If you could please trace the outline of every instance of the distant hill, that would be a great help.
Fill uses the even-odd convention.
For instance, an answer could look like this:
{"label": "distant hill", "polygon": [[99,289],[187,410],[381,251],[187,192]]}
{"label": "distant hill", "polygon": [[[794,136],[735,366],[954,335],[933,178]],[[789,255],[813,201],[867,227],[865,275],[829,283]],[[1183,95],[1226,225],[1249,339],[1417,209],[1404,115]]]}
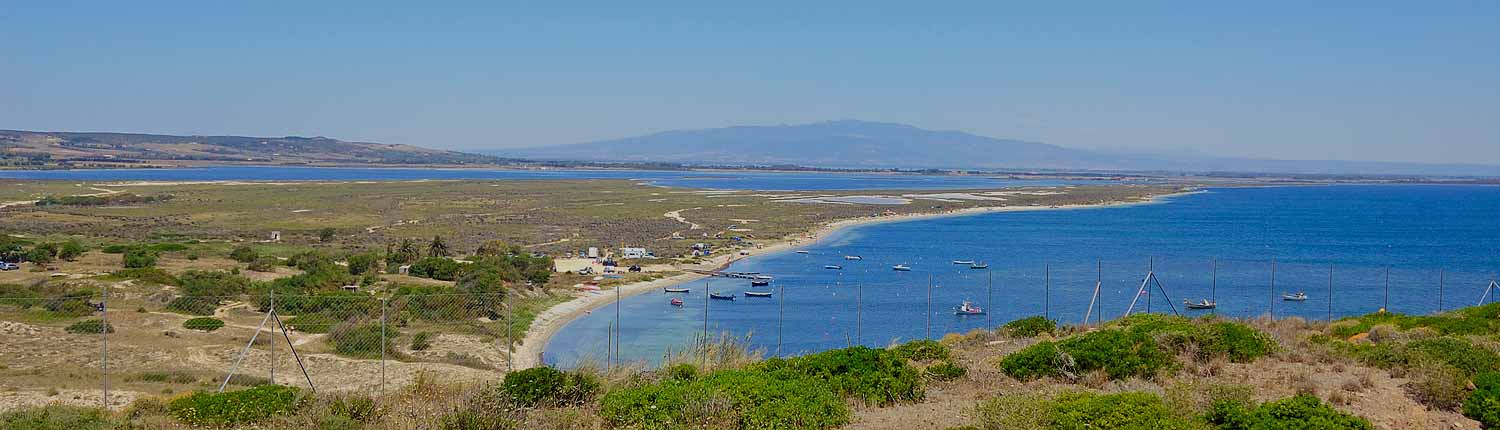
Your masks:
{"label": "distant hill", "polygon": [[381,165],[451,165],[498,164],[510,161],[499,157],[425,148],[410,145],[353,142],[321,137],[181,136],[146,134],[87,132],[48,132],[0,130],[0,166],[51,165],[69,166],[154,165],[243,164]]}
{"label": "distant hill", "polygon": [[545,160],[652,162],[729,164],[790,165],[848,168],[980,168],[1090,170],[1377,175],[1500,176],[1500,166],[1464,164],[1434,164],[1387,162],[1252,159],[1188,155],[1174,156],[1087,151],[1042,143],[986,137],[958,131],[934,131],[901,124],[848,120],[796,125],[746,126],[661,132],[642,136],[584,143],[490,151],[496,155]]}

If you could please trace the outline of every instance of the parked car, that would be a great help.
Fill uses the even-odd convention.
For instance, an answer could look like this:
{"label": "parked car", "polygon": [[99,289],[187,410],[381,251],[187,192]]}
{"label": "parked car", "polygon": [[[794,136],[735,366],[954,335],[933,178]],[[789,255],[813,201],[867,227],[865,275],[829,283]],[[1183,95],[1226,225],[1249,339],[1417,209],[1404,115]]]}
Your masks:
{"label": "parked car", "polygon": [[6,271],[13,270],[19,270],[19,265],[15,263],[5,262],[0,262],[0,270]]}

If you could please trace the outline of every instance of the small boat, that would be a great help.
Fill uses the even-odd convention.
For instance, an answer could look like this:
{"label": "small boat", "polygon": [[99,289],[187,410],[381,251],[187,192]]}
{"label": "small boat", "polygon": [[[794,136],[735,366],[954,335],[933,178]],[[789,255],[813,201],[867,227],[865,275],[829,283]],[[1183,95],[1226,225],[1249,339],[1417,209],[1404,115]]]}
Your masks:
{"label": "small boat", "polygon": [[805,250],[797,250],[799,251],[795,251],[795,253],[800,254],[810,254],[810,252]]}
{"label": "small boat", "polygon": [[1184,300],[1183,305],[1188,309],[1213,309],[1217,307],[1216,302],[1204,299],[1199,302],[1193,302]]}
{"label": "small boat", "polygon": [[862,256],[852,255],[846,255],[843,257],[846,261],[847,260],[853,261],[862,260]]}
{"label": "small boat", "polygon": [[673,306],[681,307],[684,306],[684,302],[682,299],[678,298],[672,298],[669,303]]}
{"label": "small boat", "polygon": [[843,266],[837,265],[826,265],[825,264],[824,269],[837,270],[841,270]]}
{"label": "small boat", "polygon": [[952,263],[956,265],[973,265],[975,262],[972,260],[953,260]]}
{"label": "small boat", "polygon": [[691,289],[685,288],[664,288],[664,293],[689,293]]}
{"label": "small boat", "polygon": [[959,307],[955,309],[955,315],[984,315],[985,311],[981,308],[972,304],[970,301],[964,301]]}
{"label": "small boat", "polygon": [[723,295],[716,293],[711,293],[710,296],[711,299],[722,300],[728,300],[733,301],[737,297],[733,295]]}
{"label": "small boat", "polygon": [[771,279],[762,279],[758,278],[751,281],[751,286],[766,286],[770,285]]}
{"label": "small boat", "polygon": [[912,268],[903,264],[899,264],[892,267],[892,270],[897,271],[910,271],[911,269]]}
{"label": "small boat", "polygon": [[986,263],[980,262],[976,262],[971,264],[970,263],[970,268],[973,269],[986,269],[990,266]]}
{"label": "small boat", "polygon": [[764,292],[752,291],[747,291],[743,293],[746,297],[772,297],[773,293],[768,291]]}
{"label": "small boat", "polygon": [[1303,301],[1307,300],[1307,295],[1301,291],[1296,293],[1289,293],[1281,295],[1285,301]]}

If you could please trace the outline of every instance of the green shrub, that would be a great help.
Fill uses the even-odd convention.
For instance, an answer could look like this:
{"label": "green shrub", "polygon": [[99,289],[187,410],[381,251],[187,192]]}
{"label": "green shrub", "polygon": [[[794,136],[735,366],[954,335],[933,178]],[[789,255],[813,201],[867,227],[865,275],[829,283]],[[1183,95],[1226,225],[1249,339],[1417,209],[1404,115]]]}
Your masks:
{"label": "green shrub", "polygon": [[950,380],[962,377],[967,374],[967,369],[960,365],[944,360],[946,361],[940,361],[926,368],[925,371],[927,375],[935,379],[942,380]]}
{"label": "green shrub", "polygon": [[506,374],[500,390],[511,403],[525,407],[548,406],[563,406],[578,405],[591,400],[600,388],[600,383],[591,376],[579,373],[565,373],[549,367],[539,367]]}
{"label": "green shrub", "polygon": [[87,252],[87,248],[75,240],[71,240],[63,242],[58,252],[57,257],[67,261],[74,261]]}
{"label": "green shrub", "polygon": [[157,253],[153,250],[143,247],[138,246],[128,248],[123,252],[122,259],[122,266],[128,269],[134,269],[154,267],[157,263]]}
{"label": "green shrub", "polygon": [[356,358],[378,358],[381,354],[382,348],[391,349],[390,340],[400,335],[392,328],[386,327],[382,336],[382,327],[377,324],[346,324],[335,326],[328,336],[328,340],[333,347],[335,353]]}
{"label": "green shrub", "polygon": [[1055,332],[1057,325],[1055,321],[1046,318],[1042,316],[1034,316],[1008,322],[1001,327],[1004,332],[1013,337],[1034,337],[1044,333],[1051,334]]}
{"label": "green shrub", "polygon": [[821,381],[831,387],[836,394],[860,399],[871,404],[888,405],[900,402],[921,400],[925,394],[919,373],[891,351],[864,347],[851,347],[786,359],[772,358],[750,366],[751,370],[764,372],[778,379],[792,379],[809,378]]}
{"label": "green shrub", "polygon": [[446,257],[427,257],[413,263],[409,269],[408,273],[412,276],[428,278],[447,281],[452,281],[456,280],[462,268],[461,263]]}
{"label": "green shrub", "polygon": [[172,416],[185,423],[202,426],[232,426],[255,423],[276,416],[292,413],[304,403],[305,398],[297,388],[278,385],[266,385],[244,390],[219,393],[199,392],[171,401],[168,406]]}
{"label": "green shrub", "polygon": [[260,258],[259,254],[253,247],[241,245],[236,247],[230,252],[229,257],[233,260],[242,263],[250,263],[255,261]]}
{"label": "green shrub", "polygon": [[1263,404],[1253,407],[1242,402],[1225,401],[1215,402],[1205,419],[1220,430],[1267,430],[1280,429],[1303,430],[1370,430],[1375,428],[1365,419],[1340,412],[1321,402],[1317,397],[1302,394],[1293,397]]}
{"label": "green shrub", "polygon": [[1165,429],[1192,429],[1201,428],[1198,424],[1175,415],[1158,396],[1149,393],[1131,392],[1104,395],[1082,392],[1060,394],[1050,399],[1034,395],[1008,395],[984,402],[976,409],[976,416],[984,428],[997,429],[1121,429],[1142,430]]}
{"label": "green shrub", "polygon": [[223,327],[225,322],[215,318],[202,317],[200,318],[194,318],[186,320],[183,324],[184,329],[196,330],[207,332],[211,332]]}
{"label": "green shrub", "polygon": [[890,351],[898,358],[904,360],[918,361],[937,360],[944,360],[950,358],[950,351],[948,347],[936,341],[927,339],[923,339],[905,343],[895,347]]}
{"label": "green shrub", "polygon": [[1462,411],[1465,416],[1480,422],[1484,429],[1500,429],[1500,372],[1488,372],[1474,378],[1473,383],[1476,388],[1463,403]]}
{"label": "green shrub", "polygon": [[334,397],[328,403],[328,413],[332,416],[342,417],[357,423],[368,423],[374,420],[380,412],[372,398],[355,394]]}
{"label": "green shrub", "polygon": [[807,378],[789,379],[769,378],[762,372],[737,370],[717,372],[692,381],[668,380],[658,383],[612,390],[600,401],[600,415],[614,428],[649,429],[723,428],[758,429],[820,429],[836,427],[848,422],[849,412],[846,403],[824,385]]}
{"label": "green shrub", "polygon": [[1014,353],[1005,356],[1001,361],[1000,366],[1003,372],[1012,377],[1023,381],[1027,381],[1049,376],[1060,376],[1064,361],[1062,354],[1057,343],[1050,341],[1043,341]]}
{"label": "green shrub", "polygon": [[1462,371],[1467,375],[1474,375],[1487,372],[1500,371],[1500,354],[1475,345],[1464,339],[1452,337],[1442,337],[1415,341],[1406,345],[1407,353],[1414,356],[1420,355],[1437,359]]}
{"label": "green shrub", "polygon": [[1421,403],[1435,409],[1444,410],[1456,410],[1469,395],[1468,389],[1469,379],[1463,371],[1432,358],[1423,358],[1409,364],[1408,374],[1410,381],[1404,386],[1409,396]]}
{"label": "green shrub", "polygon": [[280,263],[277,258],[269,256],[261,256],[248,264],[247,269],[252,271],[261,272],[274,272],[276,266]]}
{"label": "green shrub", "polygon": [[1124,379],[1132,377],[1146,377],[1174,367],[1175,363],[1167,352],[1160,348],[1154,339],[1145,333],[1111,329],[1070,337],[1057,343],[1042,342],[1005,357],[1001,363],[1002,370],[1012,377],[1023,380],[1030,380],[1045,376],[1072,376],[1103,369],[1112,379]]}
{"label": "green shrub", "polygon": [[284,321],[284,324],[301,332],[318,334],[330,332],[339,322],[329,315],[322,313],[307,313],[297,315]]}
{"label": "green shrub", "polygon": [[89,334],[114,333],[115,331],[111,324],[108,324],[99,319],[87,319],[72,324],[65,328],[65,332],[76,334]]}
{"label": "green shrub", "polygon": [[143,267],[118,270],[111,273],[112,277],[124,279],[132,279],[148,283],[160,285],[169,285],[174,286],[179,285],[179,279],[167,272],[163,270],[152,267]]}
{"label": "green shrub", "polygon": [[415,334],[410,341],[410,349],[414,351],[422,351],[431,347],[431,339],[434,335],[432,333],[423,331]]}
{"label": "green shrub", "polygon": [[684,363],[673,365],[666,369],[666,374],[668,378],[681,381],[691,381],[697,377],[697,369],[692,364]]}
{"label": "green shrub", "polygon": [[46,406],[23,408],[0,413],[0,428],[8,430],[102,430],[114,428],[107,411],[101,409],[55,404]]}
{"label": "green shrub", "polygon": [[186,296],[181,296],[173,299],[166,304],[166,310],[188,315],[201,315],[205,316],[214,314],[218,307],[220,302],[218,297]]}

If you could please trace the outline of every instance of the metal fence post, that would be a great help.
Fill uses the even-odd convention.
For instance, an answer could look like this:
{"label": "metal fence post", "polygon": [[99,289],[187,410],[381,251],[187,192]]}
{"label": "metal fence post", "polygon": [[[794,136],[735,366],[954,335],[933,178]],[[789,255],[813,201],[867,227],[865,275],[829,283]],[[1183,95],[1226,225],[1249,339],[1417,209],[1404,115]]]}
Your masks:
{"label": "metal fence post", "polygon": [[107,410],[110,408],[109,379],[108,356],[108,335],[109,331],[108,312],[108,286],[104,286],[102,290],[100,303],[101,323],[101,368],[102,398],[103,408]]}
{"label": "metal fence post", "polygon": [[783,341],[784,312],[785,292],[784,284],[778,284],[779,292],[777,334],[777,343],[776,356],[780,357],[782,353]]}
{"label": "metal fence post", "polygon": [[381,315],[380,319],[381,335],[381,350],[380,373],[380,393],[383,398],[386,392],[386,371],[387,349],[388,342],[387,337],[387,318],[388,300],[385,298],[381,298]]}
{"label": "metal fence post", "polygon": [[[514,349],[513,332],[514,328],[513,323],[513,306],[507,302],[506,307],[507,312],[506,319],[507,346],[506,347],[507,368],[510,373],[515,371],[513,359]],[[506,301],[509,302],[509,296],[507,296]]]}
{"label": "metal fence post", "polygon": [[[269,369],[269,378],[272,385],[276,385],[276,349],[277,349],[274,335],[268,344],[270,361],[268,365]],[[274,312],[275,306],[275,289],[271,288],[268,293],[269,297],[269,308],[268,312]]]}

